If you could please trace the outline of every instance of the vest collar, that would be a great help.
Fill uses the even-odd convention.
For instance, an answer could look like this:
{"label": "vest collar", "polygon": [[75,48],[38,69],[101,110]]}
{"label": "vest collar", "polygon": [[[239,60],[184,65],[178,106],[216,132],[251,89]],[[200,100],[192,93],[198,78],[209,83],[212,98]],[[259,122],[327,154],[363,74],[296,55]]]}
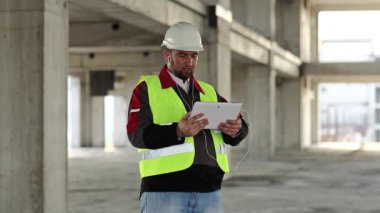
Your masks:
{"label": "vest collar", "polygon": [[[168,72],[167,67],[168,66],[164,65],[160,72],[159,77],[161,83],[162,89],[164,89],[175,86],[176,84],[174,80],[173,80]],[[193,85],[195,89],[199,92],[204,94],[204,93],[203,89],[202,89],[197,81],[193,75],[190,78],[190,82],[193,82]]]}

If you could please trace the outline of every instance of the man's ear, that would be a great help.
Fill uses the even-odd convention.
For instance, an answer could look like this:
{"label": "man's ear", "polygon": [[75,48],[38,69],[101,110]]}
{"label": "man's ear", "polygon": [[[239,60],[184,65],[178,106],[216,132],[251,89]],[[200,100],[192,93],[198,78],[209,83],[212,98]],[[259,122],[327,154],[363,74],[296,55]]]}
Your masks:
{"label": "man's ear", "polygon": [[163,53],[164,60],[167,62],[170,62],[171,58],[170,53],[168,50],[164,50]]}

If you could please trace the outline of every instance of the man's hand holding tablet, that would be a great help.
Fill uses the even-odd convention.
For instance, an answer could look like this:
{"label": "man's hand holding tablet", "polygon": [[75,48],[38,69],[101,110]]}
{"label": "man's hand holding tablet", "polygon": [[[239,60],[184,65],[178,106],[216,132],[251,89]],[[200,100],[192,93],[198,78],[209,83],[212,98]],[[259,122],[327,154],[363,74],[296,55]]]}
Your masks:
{"label": "man's hand holding tablet", "polygon": [[194,115],[194,118],[197,114],[201,113],[204,115],[202,119],[206,118],[208,120],[208,124],[203,128],[208,129],[219,129],[223,132],[229,135],[236,131],[230,129],[236,129],[238,126],[240,131],[241,123],[241,119],[238,118],[241,109],[242,103],[237,103],[205,102],[196,102],[192,110],[190,118]]}

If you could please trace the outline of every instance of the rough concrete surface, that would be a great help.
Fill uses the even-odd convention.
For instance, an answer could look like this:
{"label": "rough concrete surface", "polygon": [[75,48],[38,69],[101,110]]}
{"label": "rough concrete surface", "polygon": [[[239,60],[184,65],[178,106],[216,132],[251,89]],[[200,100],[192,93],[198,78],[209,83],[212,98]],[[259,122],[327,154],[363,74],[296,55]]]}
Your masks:
{"label": "rough concrete surface", "polygon": [[[358,152],[316,151],[306,151],[302,152],[280,152],[270,161],[262,162],[245,160],[236,170],[236,163],[232,165],[232,172],[223,185],[223,198],[224,212],[243,213],[380,213],[380,154]],[[132,151],[124,149],[119,149],[111,153],[106,153],[99,149],[79,149],[70,152],[69,167],[69,213],[130,213],[139,212],[138,198],[140,181],[138,175],[137,155]],[[234,163],[242,156],[235,155]]]}

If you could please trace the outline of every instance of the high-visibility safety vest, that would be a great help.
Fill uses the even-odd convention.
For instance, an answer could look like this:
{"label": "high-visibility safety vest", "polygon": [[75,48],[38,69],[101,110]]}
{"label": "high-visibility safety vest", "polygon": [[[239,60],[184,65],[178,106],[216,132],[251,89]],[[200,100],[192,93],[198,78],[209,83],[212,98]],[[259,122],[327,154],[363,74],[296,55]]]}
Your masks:
{"label": "high-visibility safety vest", "polygon": [[[139,166],[141,178],[151,176],[169,173],[184,170],[188,168],[193,164],[195,155],[194,137],[185,137],[184,143],[179,145],[175,145],[163,148],[151,150],[149,149],[139,149],[139,151],[142,155],[142,159],[139,163]],[[172,87],[162,89],[160,80],[157,75],[153,75],[149,76],[141,76],[140,81],[145,81],[147,85],[148,91],[149,102],[153,117],[153,123],[160,125],[170,125],[174,122],[179,122],[180,120],[187,112],[182,101]],[[229,172],[229,168],[227,155],[225,151],[222,135],[219,130],[210,130],[211,132],[215,150],[217,163],[222,170],[226,173]],[[217,95],[214,88],[205,82],[197,81],[205,93],[200,93],[200,100],[203,102],[217,102]]]}

